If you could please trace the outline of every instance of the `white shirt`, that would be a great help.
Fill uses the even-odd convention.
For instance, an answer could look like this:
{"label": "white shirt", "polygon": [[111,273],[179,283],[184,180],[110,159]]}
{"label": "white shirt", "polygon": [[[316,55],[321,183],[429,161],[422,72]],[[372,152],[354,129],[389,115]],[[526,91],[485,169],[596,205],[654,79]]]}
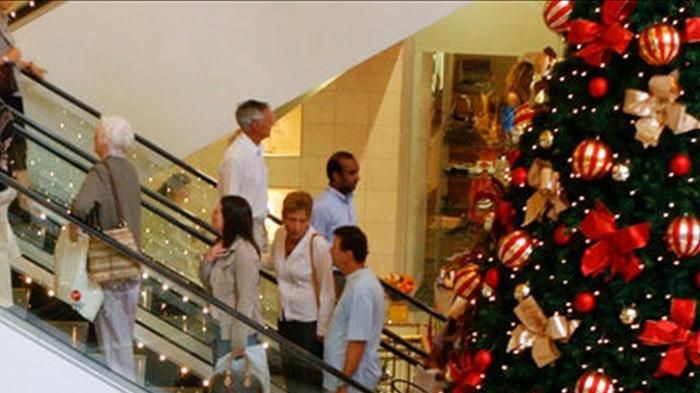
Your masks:
{"label": "white shirt", "polygon": [[[329,243],[311,226],[289,255],[285,255],[285,247],[286,231],[283,225],[277,231],[271,247],[269,260],[263,262],[266,267],[274,269],[277,277],[279,294],[281,304],[280,319],[288,321],[310,322],[317,321],[317,335],[325,336],[335,302],[335,294]],[[320,306],[317,307],[315,290],[312,281],[312,272],[310,258],[310,241],[312,234],[316,234],[313,244],[313,260],[316,270],[319,283],[319,294]]]}
{"label": "white shirt", "polygon": [[254,144],[252,140],[244,133],[240,132],[225,152],[219,168],[219,188],[220,196],[237,195],[246,199],[251,206],[253,218],[258,220],[266,218],[268,213],[268,174],[264,159],[262,146]]}

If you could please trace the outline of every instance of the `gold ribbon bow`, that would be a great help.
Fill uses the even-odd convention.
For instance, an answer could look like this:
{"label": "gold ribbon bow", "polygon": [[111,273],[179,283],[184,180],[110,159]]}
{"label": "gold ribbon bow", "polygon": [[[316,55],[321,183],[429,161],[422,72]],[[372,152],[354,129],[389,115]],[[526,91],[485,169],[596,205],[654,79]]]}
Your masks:
{"label": "gold ribbon bow", "polygon": [[508,345],[507,352],[518,351],[532,347],[531,354],[537,366],[541,368],[560,358],[560,353],[554,342],[567,342],[581,322],[577,320],[569,320],[565,317],[557,315],[547,318],[538,304],[532,296],[528,296],[515,307],[514,312],[521,322],[512,333]]}
{"label": "gold ribbon bow", "polygon": [[536,219],[541,221],[546,212],[550,220],[557,220],[560,213],[564,211],[568,208],[568,203],[565,198],[559,182],[559,173],[553,170],[551,162],[539,159],[535,159],[528,173],[528,184],[537,190],[527,201],[525,218],[523,222],[523,226],[527,226]]}
{"label": "gold ribbon bow", "polygon": [[678,81],[678,69],[667,75],[657,75],[652,77],[649,82],[649,93],[633,89],[626,89],[623,111],[628,114],[636,115],[642,117],[635,122],[636,130],[635,139],[641,142],[645,148],[649,146],[656,146],[663,130],[667,126],[677,135],[696,129],[700,126],[698,120],[693,116],[686,114],[686,105],[675,102],[680,94],[680,87]]}

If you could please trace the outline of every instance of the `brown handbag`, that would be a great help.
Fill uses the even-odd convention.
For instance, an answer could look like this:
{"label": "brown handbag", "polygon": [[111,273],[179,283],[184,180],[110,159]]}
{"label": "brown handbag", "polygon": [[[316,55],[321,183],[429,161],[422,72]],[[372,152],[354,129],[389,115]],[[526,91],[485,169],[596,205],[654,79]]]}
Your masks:
{"label": "brown handbag", "polygon": [[[88,276],[94,281],[101,284],[109,282],[134,280],[140,276],[141,272],[139,264],[133,261],[128,257],[105,242],[96,238],[91,238],[88,251]],[[107,163],[105,163],[110,181],[110,184],[119,222],[120,223],[118,228],[103,231],[104,234],[112,238],[123,245],[137,252],[139,251],[137,244],[132,232],[124,218],[111,171]]]}

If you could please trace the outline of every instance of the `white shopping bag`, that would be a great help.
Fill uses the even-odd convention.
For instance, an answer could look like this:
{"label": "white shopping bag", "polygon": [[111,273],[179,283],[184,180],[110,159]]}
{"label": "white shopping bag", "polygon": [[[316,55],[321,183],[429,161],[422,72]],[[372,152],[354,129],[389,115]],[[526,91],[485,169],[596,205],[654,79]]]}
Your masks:
{"label": "white shopping bag", "polygon": [[93,321],[103,302],[103,292],[99,285],[88,278],[87,269],[87,256],[90,237],[80,232],[77,242],[70,241],[68,225],[64,225],[57,241],[54,254],[54,288],[56,297],[71,306],[89,321]]}
{"label": "white shopping bag", "polygon": [[[251,374],[261,382],[263,393],[270,393],[270,374],[267,361],[266,346],[264,343],[245,347],[245,358],[236,359],[231,364],[232,371],[250,371]],[[229,364],[229,356],[228,354],[221,357],[216,361],[216,365],[214,369],[214,373],[221,374],[226,370]]]}
{"label": "white shopping bag", "polygon": [[7,213],[10,204],[15,198],[17,193],[14,189],[8,188],[0,193],[0,307],[8,308],[13,305],[11,279],[11,264],[22,255],[18,246],[16,238],[9,223]]}

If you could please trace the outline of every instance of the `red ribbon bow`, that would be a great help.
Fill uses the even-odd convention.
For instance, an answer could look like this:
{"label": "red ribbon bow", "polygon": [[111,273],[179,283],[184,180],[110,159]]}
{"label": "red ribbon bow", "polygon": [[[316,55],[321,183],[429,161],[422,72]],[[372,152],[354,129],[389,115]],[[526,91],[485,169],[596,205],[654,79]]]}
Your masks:
{"label": "red ribbon bow", "polygon": [[456,359],[454,359],[448,363],[448,370],[450,378],[454,383],[452,393],[471,393],[475,391],[477,386],[481,384],[483,377],[488,367],[481,366],[477,365],[474,359],[474,355],[467,351],[460,355],[455,354]]}
{"label": "red ribbon bow", "polygon": [[696,366],[700,366],[700,332],[694,332],[690,330],[693,326],[695,318],[696,301],[689,299],[672,299],[670,320],[652,321],[646,321],[644,329],[639,338],[643,344],[653,346],[670,345],[660,363],[654,377],[660,377],[670,375],[678,377],[682,374],[689,360]]}
{"label": "red ribbon bow", "polygon": [[584,219],[580,225],[580,229],[587,238],[597,242],[586,249],[582,258],[581,269],[584,276],[597,275],[603,272],[610,265],[613,274],[619,273],[627,283],[635,278],[642,270],[640,261],[632,252],[637,249],[644,247],[648,242],[650,231],[650,223],[646,222],[634,225],[621,229],[617,229],[614,217],[601,202],[597,202],[596,206]]}
{"label": "red ribbon bow", "polygon": [[567,38],[570,44],[589,44],[575,54],[580,57],[587,63],[596,67],[608,59],[610,50],[620,55],[624,53],[634,36],[632,32],[624,28],[620,23],[630,15],[636,6],[637,0],[605,0],[602,5],[601,24],[583,19],[578,19],[571,22]]}

